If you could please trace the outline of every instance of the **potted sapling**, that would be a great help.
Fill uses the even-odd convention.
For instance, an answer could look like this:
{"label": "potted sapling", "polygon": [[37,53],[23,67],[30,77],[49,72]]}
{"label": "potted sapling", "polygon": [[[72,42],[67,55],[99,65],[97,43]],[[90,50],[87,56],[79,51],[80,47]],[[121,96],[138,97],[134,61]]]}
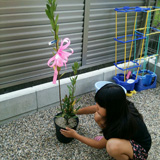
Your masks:
{"label": "potted sapling", "polygon": [[[56,0],[48,0],[46,6],[46,11],[45,9],[46,14],[49,18],[52,29],[52,33],[54,37],[54,40],[49,43],[49,45],[53,45],[53,57],[48,60],[48,66],[54,69],[53,84],[56,84],[56,80],[58,79],[59,93],[60,109],[60,113],[59,113],[54,117],[54,121],[56,128],[56,133],[57,139],[61,142],[65,143],[69,143],[72,139],[73,138],[68,138],[63,136],[60,132],[60,128],[65,129],[66,127],[67,126],[73,129],[76,129],[79,121],[77,116],[76,115],[77,110],[78,112],[79,107],[75,108],[75,104],[76,105],[80,99],[76,100],[75,93],[77,77],[77,70],[79,69],[79,65],[76,61],[73,65],[72,68],[74,75],[74,76],[70,78],[71,83],[72,84],[67,86],[68,88],[69,93],[61,100],[61,88],[60,79],[64,74],[60,75],[61,67],[65,65],[65,68],[68,61],[68,57],[73,54],[73,49],[67,47],[70,45],[70,39],[68,38],[62,39],[59,47],[59,38],[58,33],[59,29],[58,20],[59,16],[58,14],[56,15],[55,13],[57,6]],[[70,52],[69,52],[65,50],[70,50]]]}
{"label": "potted sapling", "polygon": [[79,120],[77,116],[76,115],[77,112],[80,107],[80,106],[75,107],[78,102],[79,102],[80,98],[78,99],[76,99],[75,95],[76,85],[76,81],[78,76],[77,75],[77,71],[79,67],[79,65],[76,61],[72,67],[74,74],[74,76],[70,78],[71,84],[66,86],[68,87],[68,95],[65,95],[63,99],[62,100],[62,109],[60,109],[60,113],[59,113],[54,117],[54,121],[56,128],[56,133],[57,139],[61,142],[65,143],[69,143],[74,138],[68,138],[62,135],[60,131],[61,129],[65,129],[67,127],[71,128],[76,130],[77,126],[78,126]]}

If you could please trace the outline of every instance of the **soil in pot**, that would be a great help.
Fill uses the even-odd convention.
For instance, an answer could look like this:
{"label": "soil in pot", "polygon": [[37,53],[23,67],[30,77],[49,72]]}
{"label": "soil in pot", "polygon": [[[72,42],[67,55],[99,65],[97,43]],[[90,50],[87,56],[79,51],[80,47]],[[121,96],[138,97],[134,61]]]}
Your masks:
{"label": "soil in pot", "polygon": [[61,129],[65,129],[67,127],[71,128],[76,130],[76,129],[78,125],[79,121],[78,117],[76,118],[70,118],[68,121],[69,124],[67,126],[66,121],[66,119],[62,117],[56,117],[57,116],[61,114],[58,114],[55,116],[54,121],[56,129],[56,135],[58,140],[63,143],[68,143],[72,141],[74,139],[72,138],[68,138],[62,135],[60,131]]}
{"label": "soil in pot", "polygon": [[56,117],[55,120],[55,122],[59,127],[64,128],[69,127],[70,128],[74,128],[77,124],[77,122],[75,118],[70,118],[68,121],[69,124],[67,126],[66,121],[66,119],[62,117]]}

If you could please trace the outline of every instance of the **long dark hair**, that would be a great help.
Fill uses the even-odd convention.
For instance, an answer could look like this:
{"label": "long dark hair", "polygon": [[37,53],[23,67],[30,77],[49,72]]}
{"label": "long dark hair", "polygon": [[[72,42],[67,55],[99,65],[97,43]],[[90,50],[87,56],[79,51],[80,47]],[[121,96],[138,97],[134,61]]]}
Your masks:
{"label": "long dark hair", "polygon": [[116,84],[112,83],[104,85],[100,90],[98,90],[95,96],[95,100],[99,105],[101,107],[105,108],[107,113],[105,121],[105,127],[102,131],[106,139],[115,138],[119,138],[130,139],[133,135],[137,128],[136,118],[140,118],[143,119],[142,116],[135,107],[133,103],[127,100],[126,97],[125,93],[122,87]]}

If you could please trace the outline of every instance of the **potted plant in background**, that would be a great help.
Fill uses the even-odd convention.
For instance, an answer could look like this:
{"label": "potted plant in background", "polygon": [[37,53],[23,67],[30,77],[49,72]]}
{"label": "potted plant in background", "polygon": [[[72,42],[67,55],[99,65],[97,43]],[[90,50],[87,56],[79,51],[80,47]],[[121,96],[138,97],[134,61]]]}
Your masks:
{"label": "potted plant in background", "polygon": [[[59,14],[55,15],[55,12],[57,7],[56,0],[48,0],[46,6],[46,11],[45,9],[46,14],[49,18],[52,29],[52,33],[54,37],[54,41],[53,41],[48,44],[52,44],[54,45],[53,50],[53,57],[49,59],[48,64],[48,66],[54,69],[53,83],[56,84],[57,77],[58,79],[59,91],[60,111],[54,118],[54,122],[56,127],[56,135],[58,140],[63,143],[69,143],[72,139],[73,138],[68,138],[64,136],[60,133],[60,129],[65,129],[67,126],[73,129],[76,129],[78,125],[79,121],[78,116],[77,118],[76,113],[80,107],[75,108],[75,106],[78,102],[81,99],[76,100],[75,94],[77,75],[77,70],[79,69],[79,65],[76,61],[73,65],[72,68],[74,75],[74,76],[70,78],[71,83],[72,84],[67,86],[69,91],[68,95],[64,95],[66,96],[61,101],[61,89],[60,78],[65,74],[61,75],[60,74],[61,68],[64,64],[66,66],[67,61],[68,63],[68,57],[73,54],[73,49],[67,47],[70,45],[70,41],[68,37],[63,40],[61,40],[61,43],[59,47],[59,39],[58,35],[59,27],[57,21],[58,23]],[[67,49],[71,50],[69,51],[71,52],[64,51]]]}

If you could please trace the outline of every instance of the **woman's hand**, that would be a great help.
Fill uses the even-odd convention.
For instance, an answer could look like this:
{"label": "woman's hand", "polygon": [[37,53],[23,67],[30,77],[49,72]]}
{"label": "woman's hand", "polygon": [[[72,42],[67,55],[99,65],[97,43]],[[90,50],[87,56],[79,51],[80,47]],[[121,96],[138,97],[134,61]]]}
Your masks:
{"label": "woman's hand", "polygon": [[70,138],[74,138],[89,146],[99,149],[105,148],[106,146],[107,141],[104,137],[99,141],[97,141],[97,140],[85,137],[79,134],[73,129],[66,127],[66,130],[62,129],[59,131],[61,131],[61,135],[62,134],[66,137]]}
{"label": "woman's hand", "polygon": [[62,129],[60,130],[61,134],[65,136],[66,137],[71,138],[75,138],[77,134],[77,132],[73,129],[66,127],[66,130]]}

